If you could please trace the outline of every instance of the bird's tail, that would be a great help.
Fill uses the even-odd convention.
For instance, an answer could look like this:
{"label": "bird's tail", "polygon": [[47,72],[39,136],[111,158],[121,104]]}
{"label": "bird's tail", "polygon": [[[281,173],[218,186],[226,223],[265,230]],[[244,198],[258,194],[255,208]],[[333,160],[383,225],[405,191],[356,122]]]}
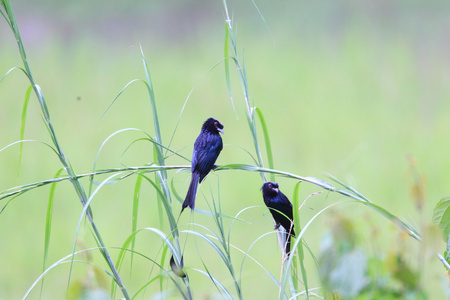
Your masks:
{"label": "bird's tail", "polygon": [[200,175],[198,172],[194,172],[193,174],[192,172],[192,176],[189,188],[185,199],[182,205],[182,209],[180,215],[186,207],[191,207],[189,208],[194,209],[195,205],[195,201],[197,189],[198,184]]}
{"label": "bird's tail", "polygon": [[291,237],[294,236],[295,238],[295,233],[294,228],[290,228],[289,230],[286,230],[286,235],[285,252],[287,256],[289,256],[291,251]]}

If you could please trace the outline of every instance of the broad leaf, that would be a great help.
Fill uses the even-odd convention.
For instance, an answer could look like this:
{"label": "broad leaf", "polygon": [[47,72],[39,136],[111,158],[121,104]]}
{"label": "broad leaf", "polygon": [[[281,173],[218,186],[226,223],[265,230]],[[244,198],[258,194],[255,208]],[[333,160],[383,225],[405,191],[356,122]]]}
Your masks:
{"label": "broad leaf", "polygon": [[450,233],[450,197],[445,197],[438,202],[435,207],[433,213],[432,221],[436,224],[442,229],[443,233],[443,237],[445,242],[448,242],[448,238]]}

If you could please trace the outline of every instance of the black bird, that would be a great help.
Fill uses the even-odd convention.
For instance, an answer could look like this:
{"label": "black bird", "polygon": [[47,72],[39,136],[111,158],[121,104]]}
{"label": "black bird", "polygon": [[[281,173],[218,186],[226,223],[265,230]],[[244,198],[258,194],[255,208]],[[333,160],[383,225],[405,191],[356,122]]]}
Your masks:
{"label": "black bird", "polygon": [[192,175],[191,182],[186,197],[182,206],[181,213],[187,206],[194,210],[195,204],[195,200],[198,183],[201,183],[205,177],[215,166],[215,162],[219,155],[223,147],[222,139],[219,133],[224,133],[223,129],[224,127],[219,121],[213,118],[209,118],[204,123],[200,133],[195,142],[193,152],[191,169]]}
{"label": "black bird", "polygon": [[291,236],[295,236],[293,221],[293,212],[292,205],[288,198],[280,191],[277,183],[271,182],[267,182],[263,184],[262,189],[263,198],[266,205],[269,209],[273,217],[276,224],[274,229],[278,229],[280,225],[286,230],[286,240],[285,251],[288,256],[290,253],[290,248]]}

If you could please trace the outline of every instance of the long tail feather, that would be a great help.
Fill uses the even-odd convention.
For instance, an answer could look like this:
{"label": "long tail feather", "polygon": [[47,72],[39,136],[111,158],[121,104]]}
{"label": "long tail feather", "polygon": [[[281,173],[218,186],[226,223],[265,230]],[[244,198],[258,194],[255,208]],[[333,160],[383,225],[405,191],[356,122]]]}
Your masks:
{"label": "long tail feather", "polygon": [[286,231],[286,237],[285,252],[289,257],[291,250],[291,236],[294,236],[295,238],[295,233],[294,228],[290,228],[292,229]]}
{"label": "long tail feather", "polygon": [[189,188],[185,199],[182,205],[182,209],[180,215],[186,207],[191,207],[189,208],[194,209],[195,205],[195,201],[197,189],[198,184],[200,175],[198,172],[193,172]]}
{"label": "long tail feather", "polygon": [[286,237],[285,252],[288,257],[290,255],[291,247],[291,237],[288,232],[286,235]]}

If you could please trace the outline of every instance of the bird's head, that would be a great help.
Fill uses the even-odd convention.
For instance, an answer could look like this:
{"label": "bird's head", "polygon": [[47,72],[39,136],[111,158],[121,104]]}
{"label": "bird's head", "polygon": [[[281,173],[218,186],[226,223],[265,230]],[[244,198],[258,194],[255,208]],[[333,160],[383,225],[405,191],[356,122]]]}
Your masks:
{"label": "bird's head", "polygon": [[279,193],[279,188],[278,183],[272,182],[267,182],[263,184],[262,188],[263,194],[271,195],[275,195]]}
{"label": "bird's head", "polygon": [[202,127],[202,129],[212,133],[219,133],[219,132],[223,134],[224,132],[223,128],[225,127],[217,120],[213,118],[208,118],[204,123]]}

